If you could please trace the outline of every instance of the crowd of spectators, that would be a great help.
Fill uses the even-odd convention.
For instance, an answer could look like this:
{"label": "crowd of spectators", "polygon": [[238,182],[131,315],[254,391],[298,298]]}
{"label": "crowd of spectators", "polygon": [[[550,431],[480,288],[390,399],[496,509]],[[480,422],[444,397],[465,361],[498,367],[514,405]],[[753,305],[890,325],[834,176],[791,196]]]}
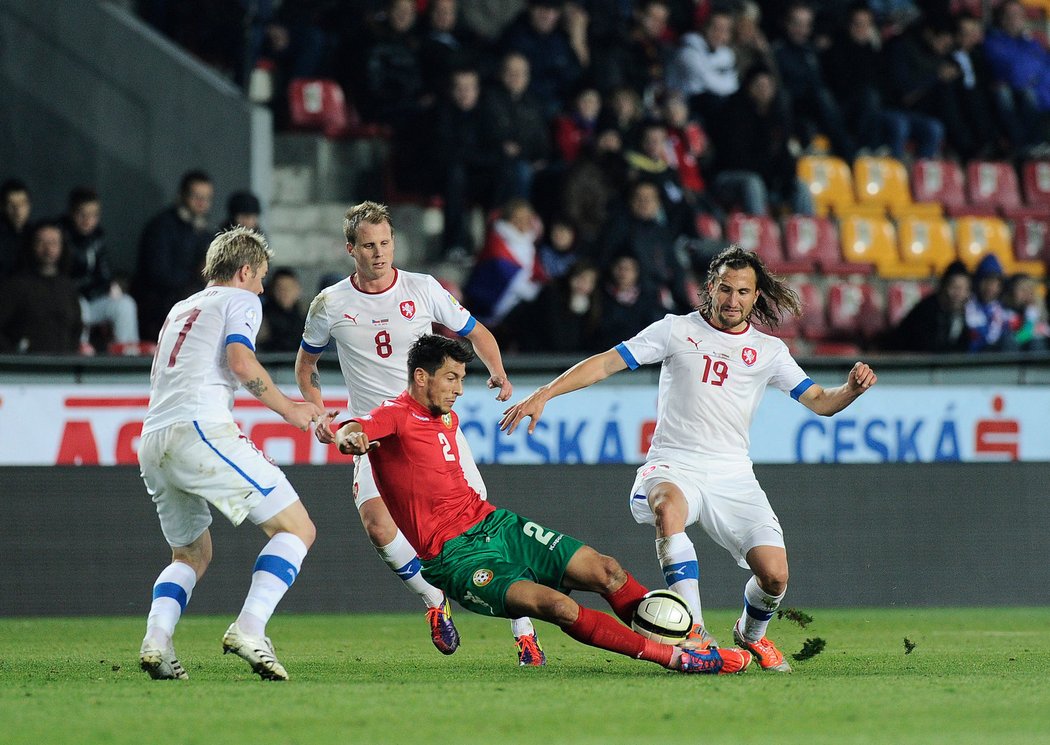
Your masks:
{"label": "crowd of spectators", "polygon": [[[258,66],[273,70],[279,92],[296,76],[337,79],[361,117],[391,132],[396,193],[438,200],[444,212],[442,257],[466,266],[465,300],[511,350],[599,349],[664,312],[687,310],[720,239],[704,230],[705,217],[721,224],[729,212],[770,215],[813,214],[812,197],[796,176],[799,156],[822,146],[848,160],[867,152],[905,159],[925,157],[1020,159],[1050,154],[1050,53],[1018,0],[997,1],[988,24],[973,13],[982,3],[705,0],[338,0],[141,0],[143,18],[244,85]],[[199,265],[210,237],[213,188],[207,173],[191,170],[181,181],[176,202],[145,223],[134,275],[116,278],[109,268],[98,195],[86,187],[72,190],[67,214],[57,221],[60,255],[51,259],[54,229],[39,235],[25,184],[12,180],[3,184],[0,229],[0,280],[32,286],[66,275],[78,299],[75,323],[82,328],[60,351],[91,350],[92,328],[102,325],[117,344],[155,338],[169,305],[199,283]],[[971,284],[958,265],[883,344],[903,349],[1038,349],[1046,343],[1038,281],[1005,277],[983,262]],[[301,290],[293,273],[275,272],[266,296],[271,349],[292,348]],[[0,350],[35,351],[69,336],[56,333],[41,341],[20,326],[5,292]],[[225,224],[241,224],[262,209],[253,194],[233,195]],[[468,215],[478,207],[490,218],[484,239],[476,246]],[[272,97],[280,123],[286,96]]]}

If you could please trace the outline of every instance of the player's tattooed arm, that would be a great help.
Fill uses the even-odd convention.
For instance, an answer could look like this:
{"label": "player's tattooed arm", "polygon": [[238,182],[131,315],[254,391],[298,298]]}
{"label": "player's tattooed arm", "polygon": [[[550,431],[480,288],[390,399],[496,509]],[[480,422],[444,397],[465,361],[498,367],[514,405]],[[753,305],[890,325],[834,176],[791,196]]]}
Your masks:
{"label": "player's tattooed arm", "polygon": [[253,379],[243,382],[244,387],[257,398],[261,398],[268,388],[262,379],[257,377]]}
{"label": "player's tattooed arm", "polygon": [[311,387],[320,391],[321,389],[320,377],[318,372],[315,371],[310,374],[309,382]]}

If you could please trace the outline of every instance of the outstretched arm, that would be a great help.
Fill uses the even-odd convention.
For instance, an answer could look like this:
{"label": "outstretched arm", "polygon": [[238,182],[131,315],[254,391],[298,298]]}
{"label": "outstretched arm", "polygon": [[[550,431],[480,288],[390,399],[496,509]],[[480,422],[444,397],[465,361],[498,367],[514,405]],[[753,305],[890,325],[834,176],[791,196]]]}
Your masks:
{"label": "outstretched arm", "polygon": [[244,344],[235,342],[227,345],[226,350],[229,369],[248,391],[273,411],[279,414],[289,423],[301,430],[307,430],[311,423],[321,420],[326,414],[323,407],[310,402],[295,402],[288,398],[274,385],[271,377],[256,357],[254,351]]}
{"label": "outstretched arm", "polygon": [[818,385],[812,385],[798,400],[816,414],[824,416],[831,416],[843,410],[867,390],[877,382],[877,377],[873,370],[866,364],[862,362],[857,362],[850,371],[845,384],[834,388],[824,389]]}
{"label": "outstretched arm", "polygon": [[487,384],[490,389],[498,389],[497,400],[502,401],[508,400],[512,394],[513,388],[504,368],[498,344],[494,336],[484,325],[478,322],[466,336],[472,343],[478,357],[486,367],[490,375]]}
{"label": "outstretched arm", "polygon": [[500,423],[500,428],[511,435],[523,418],[531,418],[528,433],[533,432],[547,402],[553,397],[587,387],[604,379],[621,370],[626,369],[627,364],[614,348],[581,361],[546,385],[539,388],[524,400],[506,409]]}

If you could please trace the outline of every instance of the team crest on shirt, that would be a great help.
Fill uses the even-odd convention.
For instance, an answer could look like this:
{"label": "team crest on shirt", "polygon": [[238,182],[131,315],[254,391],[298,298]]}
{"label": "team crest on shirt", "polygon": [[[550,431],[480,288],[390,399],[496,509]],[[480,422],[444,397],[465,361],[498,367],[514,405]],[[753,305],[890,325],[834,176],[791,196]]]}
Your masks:
{"label": "team crest on shirt", "polygon": [[754,348],[746,347],[741,352],[741,358],[745,365],[749,367],[754,365],[757,361],[757,352]]}
{"label": "team crest on shirt", "polygon": [[408,300],[399,304],[399,309],[401,313],[406,319],[411,320],[416,313],[416,309],[414,301]]}
{"label": "team crest on shirt", "polygon": [[483,587],[490,583],[494,577],[492,570],[488,569],[480,569],[474,572],[472,579],[473,584],[478,587]]}
{"label": "team crest on shirt", "polygon": [[451,429],[453,428],[453,423],[452,416],[451,412],[442,415],[441,419],[446,428]]}
{"label": "team crest on shirt", "polygon": [[257,313],[254,309],[250,309],[245,311],[245,318],[247,323],[250,327],[254,327],[258,318]]}

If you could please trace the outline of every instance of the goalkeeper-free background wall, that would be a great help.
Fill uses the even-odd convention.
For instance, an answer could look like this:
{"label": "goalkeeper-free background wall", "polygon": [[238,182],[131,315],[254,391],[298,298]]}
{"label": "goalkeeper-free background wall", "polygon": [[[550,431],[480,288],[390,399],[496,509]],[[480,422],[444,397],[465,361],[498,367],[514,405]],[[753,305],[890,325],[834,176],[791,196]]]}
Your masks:
{"label": "goalkeeper-free background wall", "polygon": [[[789,604],[800,607],[1025,605],[1046,602],[1046,593],[1032,594],[1050,585],[1045,539],[1050,529],[1050,465],[1043,463],[995,463],[991,464],[816,465],[756,466],[757,474],[785,528],[792,573]],[[0,616],[146,614],[154,577],[170,558],[151,504],[134,467],[10,467],[0,469]],[[626,507],[634,466],[482,466],[491,500],[548,527],[571,534],[616,557],[649,586],[662,586],[651,527],[636,525]],[[318,527],[318,539],[299,580],[282,605],[284,612],[363,612],[419,610],[418,601],[401,586],[370,547],[348,494],[350,470],[342,467],[292,466],[284,469],[303,498]],[[252,563],[265,538],[249,523],[234,530],[219,514],[212,525],[216,556],[207,576],[194,592],[192,612],[235,614],[243,600]],[[697,528],[690,528],[700,556],[703,600],[709,608],[737,607],[747,573]],[[579,599],[600,609],[601,600],[581,594]]]}

